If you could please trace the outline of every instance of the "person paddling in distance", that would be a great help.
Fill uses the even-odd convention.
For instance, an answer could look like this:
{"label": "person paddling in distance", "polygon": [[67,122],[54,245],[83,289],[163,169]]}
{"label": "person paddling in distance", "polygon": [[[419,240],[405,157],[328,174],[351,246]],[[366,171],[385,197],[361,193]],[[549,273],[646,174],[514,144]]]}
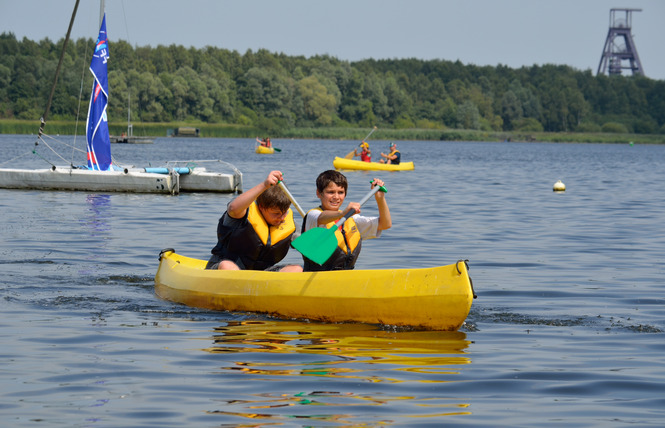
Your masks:
{"label": "person paddling in distance", "polygon": [[259,144],[264,147],[272,147],[272,145],[271,141],[269,137],[261,139],[260,139],[257,137],[256,139]]}
{"label": "person paddling in distance", "polygon": [[227,205],[227,209],[219,220],[217,230],[218,244],[211,250],[212,254],[205,269],[236,270],[264,270],[286,272],[302,272],[302,267],[298,265],[275,265],[287,255],[296,228],[290,207],[291,201],[277,184],[284,178],[281,171],[271,171],[264,181],[238,196]]}
{"label": "person paddling in distance", "polygon": [[395,143],[391,143],[389,147],[390,152],[387,154],[381,153],[381,155],[384,159],[379,160],[379,163],[394,164],[396,165],[400,163],[401,159],[401,153],[398,151]]}
{"label": "person paddling in distance", "polygon": [[354,152],[354,157],[356,156],[360,156],[362,162],[371,162],[371,151],[367,142],[363,141],[360,145],[361,149],[363,150],[359,153],[357,152],[357,148]]}
{"label": "person paddling in distance", "polygon": [[[303,220],[302,233],[316,227],[331,227],[349,211],[356,212],[335,233],[338,245],[334,252],[321,266],[304,256],[304,271],[317,271],[347,269],[353,269],[360,253],[362,240],[381,237],[381,232],[392,227],[392,221],[388,205],[383,192],[374,193],[379,213],[379,217],[368,217],[359,215],[361,211],[359,202],[350,202],[343,210],[342,208],[347,194],[348,184],[346,177],[336,170],[328,170],[323,172],[317,177],[316,184],[317,189],[316,194],[321,203],[319,207],[309,211]],[[382,180],[375,178],[371,183],[371,188],[385,185]]]}

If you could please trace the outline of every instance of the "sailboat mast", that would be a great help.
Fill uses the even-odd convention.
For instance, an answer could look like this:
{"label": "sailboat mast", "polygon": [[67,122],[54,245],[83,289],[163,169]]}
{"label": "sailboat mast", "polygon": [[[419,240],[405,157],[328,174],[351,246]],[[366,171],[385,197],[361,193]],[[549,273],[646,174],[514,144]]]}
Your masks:
{"label": "sailboat mast", "polygon": [[80,0],[76,0],[75,6],[72,14],[67,32],[59,60],[56,70],[54,79],[53,83],[47,104],[44,113],[41,118],[40,122],[41,122],[38,135],[38,139],[40,138],[44,131],[45,124],[52,101],[57,83],[58,77],[61,67],[63,60],[66,47],[68,43],[75,18]]}
{"label": "sailboat mast", "polygon": [[128,137],[132,137],[133,135],[133,128],[131,124],[131,107],[130,94],[128,90],[128,128],[127,135]]}
{"label": "sailboat mast", "polygon": [[101,26],[104,17],[105,9],[105,2],[104,0],[100,0],[100,13],[99,22],[99,26]]}

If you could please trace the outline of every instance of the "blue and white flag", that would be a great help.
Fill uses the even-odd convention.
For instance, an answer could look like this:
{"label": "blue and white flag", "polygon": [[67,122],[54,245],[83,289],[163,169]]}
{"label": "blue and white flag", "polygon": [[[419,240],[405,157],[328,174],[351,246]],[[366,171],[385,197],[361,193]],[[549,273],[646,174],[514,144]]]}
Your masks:
{"label": "blue and white flag", "polygon": [[104,15],[98,38],[89,69],[94,76],[87,120],[87,160],[89,169],[104,171],[112,169],[112,163],[109,131],[106,111],[108,103],[108,81],[107,64],[109,53],[105,14]]}

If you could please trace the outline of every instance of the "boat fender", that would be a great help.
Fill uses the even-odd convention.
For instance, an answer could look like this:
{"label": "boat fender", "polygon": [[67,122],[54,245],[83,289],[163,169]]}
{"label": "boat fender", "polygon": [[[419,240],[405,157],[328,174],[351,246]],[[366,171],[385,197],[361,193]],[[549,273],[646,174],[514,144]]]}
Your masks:
{"label": "boat fender", "polygon": [[129,170],[126,168],[124,168],[123,172],[125,173],[123,174],[128,174]]}
{"label": "boat fender", "polygon": [[166,174],[177,173],[181,175],[185,175],[191,173],[192,169],[188,167],[178,167],[172,168],[158,167],[153,168],[144,168],[144,171],[148,173]]}
{"label": "boat fender", "polygon": [[554,184],[553,189],[553,191],[556,192],[561,192],[565,191],[565,184],[560,180],[559,180]]}
{"label": "boat fender", "polygon": [[56,171],[56,167],[54,164],[51,168],[52,171]]}
{"label": "boat fender", "polygon": [[159,260],[161,260],[164,254],[167,253],[174,253],[175,251],[175,249],[171,248],[164,248],[166,249],[162,249],[159,254]]}

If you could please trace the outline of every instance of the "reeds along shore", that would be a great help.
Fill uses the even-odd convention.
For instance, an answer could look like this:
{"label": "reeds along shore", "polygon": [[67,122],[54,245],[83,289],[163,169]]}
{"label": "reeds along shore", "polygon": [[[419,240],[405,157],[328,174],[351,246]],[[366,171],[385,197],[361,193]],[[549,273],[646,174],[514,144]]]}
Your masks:
{"label": "reeds along shore", "polygon": [[[411,141],[424,140],[435,141],[544,142],[605,143],[630,144],[665,144],[665,134],[646,134],[571,132],[554,133],[546,132],[502,132],[452,129],[388,129],[380,127],[373,138],[377,140],[404,140]],[[252,126],[222,124],[160,123],[141,123],[133,125],[135,136],[165,137],[168,130],[182,126],[193,126],[199,128],[201,137],[214,138],[254,138],[258,135],[270,134],[272,138],[351,140],[361,140],[367,133],[367,128],[344,128],[332,127],[310,128],[295,128],[275,130],[267,130]],[[8,120],[0,120],[0,134],[36,134],[39,129],[39,121]],[[66,121],[48,121],[44,132],[51,135],[85,135],[85,123]],[[113,136],[126,132],[126,123],[110,123],[110,131]]]}

